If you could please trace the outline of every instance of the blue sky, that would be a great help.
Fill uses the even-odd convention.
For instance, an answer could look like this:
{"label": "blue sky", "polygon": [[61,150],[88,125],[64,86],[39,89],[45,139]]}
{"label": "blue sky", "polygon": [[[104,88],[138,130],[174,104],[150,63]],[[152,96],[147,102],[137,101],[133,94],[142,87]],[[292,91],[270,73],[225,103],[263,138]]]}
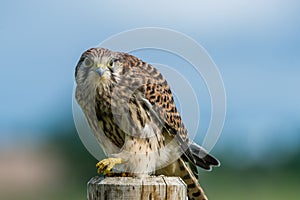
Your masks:
{"label": "blue sky", "polygon": [[[169,28],[179,31],[192,37],[206,49],[218,67],[222,75],[227,93],[227,115],[224,131],[217,146],[221,149],[229,146],[234,149],[244,147],[241,152],[247,152],[255,158],[262,150],[268,152],[274,144],[287,148],[294,148],[299,145],[300,99],[299,87],[300,83],[300,16],[299,12],[300,2],[291,0],[283,1],[257,0],[244,2],[235,0],[229,2],[219,1],[162,1],[155,0],[150,2],[138,1],[112,1],[102,2],[94,0],[82,1],[47,1],[29,0],[27,1],[9,1],[1,2],[0,11],[0,55],[1,61],[0,86],[1,94],[0,117],[0,141],[10,141],[16,137],[30,139],[37,136],[44,137],[48,130],[44,127],[64,119],[72,117],[71,108],[71,100],[74,77],[74,68],[81,53],[86,49],[99,43],[108,37],[119,32],[134,28],[151,26]],[[150,57],[145,55],[144,59],[151,62]],[[204,115],[204,122],[208,121],[209,116]]]}

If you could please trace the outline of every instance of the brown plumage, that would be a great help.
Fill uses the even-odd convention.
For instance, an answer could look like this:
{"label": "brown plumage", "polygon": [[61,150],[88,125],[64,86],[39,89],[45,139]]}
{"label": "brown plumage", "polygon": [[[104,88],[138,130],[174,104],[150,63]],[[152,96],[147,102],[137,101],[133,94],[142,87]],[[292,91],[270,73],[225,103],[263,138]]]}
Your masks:
{"label": "brown plumage", "polygon": [[107,154],[109,158],[102,161],[97,164],[98,172],[108,173],[113,166],[116,170],[128,172],[137,176],[156,173],[157,175],[161,174],[169,176],[180,176],[186,183],[188,187],[188,194],[190,199],[207,199],[197,180],[198,176],[197,165],[205,169],[209,169],[213,166],[220,165],[218,161],[207,153],[201,147],[189,140],[187,131],[183,123],[175,105],[170,87],[165,79],[159,71],[154,67],[131,55],[124,53],[113,52],[107,49],[99,48],[92,48],[83,53],[76,67],[75,75],[77,84],[76,91],[76,98],[83,111],[92,130],[103,149]]}

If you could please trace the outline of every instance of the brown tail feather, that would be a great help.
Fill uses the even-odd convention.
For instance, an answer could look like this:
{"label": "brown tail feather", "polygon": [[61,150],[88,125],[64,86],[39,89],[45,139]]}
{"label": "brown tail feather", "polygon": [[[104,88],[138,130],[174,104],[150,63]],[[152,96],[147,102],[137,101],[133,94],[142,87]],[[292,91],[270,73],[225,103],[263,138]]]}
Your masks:
{"label": "brown tail feather", "polygon": [[197,165],[202,168],[207,170],[211,170],[213,166],[219,166],[220,164],[220,162],[214,157],[206,152],[204,148],[195,143],[191,143],[190,146],[191,151],[194,158],[196,162],[196,166]]}
{"label": "brown tail feather", "polygon": [[186,184],[187,186],[188,196],[189,200],[207,200],[207,198],[197,179],[196,179],[191,170],[184,161],[180,158],[175,162],[169,165],[164,168],[157,171],[156,172],[157,176],[162,174],[168,176],[177,176],[181,177]]}

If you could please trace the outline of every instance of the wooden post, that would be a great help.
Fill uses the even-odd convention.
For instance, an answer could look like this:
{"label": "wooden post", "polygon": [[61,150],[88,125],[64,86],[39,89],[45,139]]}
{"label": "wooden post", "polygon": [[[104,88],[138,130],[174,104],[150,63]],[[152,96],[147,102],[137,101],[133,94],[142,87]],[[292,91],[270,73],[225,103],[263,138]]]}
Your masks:
{"label": "wooden post", "polygon": [[134,177],[95,177],[90,180],[87,185],[88,189],[87,194],[87,200],[114,200],[118,199],[127,200],[187,200],[187,192],[186,185],[181,178],[177,177],[153,176],[140,178]]}

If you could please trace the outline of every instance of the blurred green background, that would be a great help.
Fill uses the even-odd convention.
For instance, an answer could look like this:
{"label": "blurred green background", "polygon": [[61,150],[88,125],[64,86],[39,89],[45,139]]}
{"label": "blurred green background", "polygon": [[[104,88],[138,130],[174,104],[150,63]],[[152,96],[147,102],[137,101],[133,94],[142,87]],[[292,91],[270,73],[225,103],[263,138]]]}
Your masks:
{"label": "blurred green background", "polygon": [[[200,170],[200,181],[210,199],[235,200],[246,199],[299,199],[300,173],[300,95],[299,91],[300,79],[300,4],[297,0],[277,1],[264,0],[244,1],[233,0],[229,2],[217,1],[158,1],[144,2],[136,0],[119,2],[115,0],[104,2],[94,0],[82,1],[40,1],[34,0],[22,1],[1,1],[0,6],[0,56],[1,60],[0,83],[1,96],[0,113],[0,199],[10,200],[17,199],[62,199],[86,199],[86,182],[96,174],[96,159],[91,156],[82,144],[75,129],[72,113],[72,96],[74,80],[74,68],[82,52],[90,47],[95,46],[108,37],[122,31],[138,27],[153,26],[174,29],[192,37],[206,49],[218,67],[223,78],[227,94],[227,116],[222,134],[212,153],[221,160],[222,165],[211,172]],[[201,92],[201,117],[199,134],[195,140],[201,145],[210,118],[209,96],[203,97]],[[162,61],[150,53],[145,52],[137,55],[148,62]],[[173,65],[172,60],[165,59],[165,64]],[[193,120],[186,116],[185,121]]]}

